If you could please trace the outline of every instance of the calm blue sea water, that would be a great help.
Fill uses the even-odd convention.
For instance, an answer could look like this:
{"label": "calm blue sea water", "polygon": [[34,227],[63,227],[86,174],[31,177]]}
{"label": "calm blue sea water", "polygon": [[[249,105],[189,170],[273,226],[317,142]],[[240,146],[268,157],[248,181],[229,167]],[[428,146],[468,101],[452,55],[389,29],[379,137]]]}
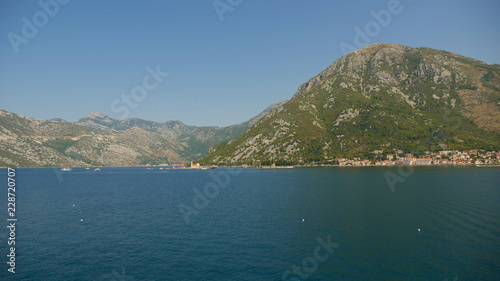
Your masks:
{"label": "calm blue sea water", "polygon": [[[16,275],[7,272],[7,181],[6,168],[0,171],[3,224],[0,244],[1,280],[413,280],[500,280],[500,169],[484,167],[453,168],[435,167],[418,167],[412,175],[403,175],[391,191],[383,173],[389,171],[398,174],[397,168],[312,168],[277,170],[238,169],[239,173],[226,169],[210,170],[148,170],[144,168],[103,168],[101,172],[76,168],[58,177],[54,169],[17,169]],[[187,223],[178,206],[195,211]]]}

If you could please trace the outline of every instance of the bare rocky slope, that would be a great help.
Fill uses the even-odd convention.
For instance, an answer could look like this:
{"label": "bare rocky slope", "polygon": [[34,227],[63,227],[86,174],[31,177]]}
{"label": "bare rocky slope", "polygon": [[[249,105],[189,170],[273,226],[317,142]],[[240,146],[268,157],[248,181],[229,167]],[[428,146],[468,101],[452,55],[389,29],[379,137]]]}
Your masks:
{"label": "bare rocky slope", "polygon": [[75,122],[71,122],[61,119],[43,120],[23,116],[0,109],[0,166],[18,167],[83,166],[131,166],[149,164],[184,163],[197,159],[206,154],[209,148],[217,143],[227,141],[238,137],[260,118],[281,103],[276,103],[259,115],[241,124],[224,127],[199,127],[186,125],[179,121],[172,121],[160,123],[138,119],[115,120],[103,114],[95,112]]}

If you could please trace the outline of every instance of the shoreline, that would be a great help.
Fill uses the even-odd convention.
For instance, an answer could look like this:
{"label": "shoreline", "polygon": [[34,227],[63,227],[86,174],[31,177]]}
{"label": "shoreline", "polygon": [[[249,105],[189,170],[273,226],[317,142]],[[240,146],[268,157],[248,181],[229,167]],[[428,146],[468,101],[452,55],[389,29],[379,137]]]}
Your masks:
{"label": "shoreline", "polygon": [[[264,166],[260,167],[250,166],[242,167],[241,165],[233,166],[227,166],[219,165],[218,168],[228,168],[251,169],[282,169],[305,168],[326,168],[339,167],[343,168],[356,167],[377,167],[381,168],[394,167],[458,167],[500,167],[500,163],[496,164],[477,164],[469,163],[467,164],[441,164],[421,165],[417,164],[411,165],[377,165],[373,164],[365,165],[303,165],[277,166]],[[154,165],[148,166],[144,166],[94,166],[90,167],[84,166],[80,166],[68,167],[71,168],[135,168],[154,168],[167,167],[165,166],[158,166]],[[16,169],[61,169],[65,167],[0,167],[0,169],[9,169],[7,168]],[[209,169],[178,168],[176,168],[172,170],[211,170]]]}

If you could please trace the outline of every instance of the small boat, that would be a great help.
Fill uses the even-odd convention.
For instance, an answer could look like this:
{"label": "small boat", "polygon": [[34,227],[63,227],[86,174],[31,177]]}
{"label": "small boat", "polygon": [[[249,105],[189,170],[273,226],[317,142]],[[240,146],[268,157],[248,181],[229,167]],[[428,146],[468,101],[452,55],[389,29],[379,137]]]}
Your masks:
{"label": "small boat", "polygon": [[65,171],[71,171],[73,170],[69,167],[65,167],[60,170],[62,171],[64,172]]}
{"label": "small boat", "polygon": [[99,168],[95,168],[94,172],[95,171],[98,172],[96,171],[101,171],[101,169]]}

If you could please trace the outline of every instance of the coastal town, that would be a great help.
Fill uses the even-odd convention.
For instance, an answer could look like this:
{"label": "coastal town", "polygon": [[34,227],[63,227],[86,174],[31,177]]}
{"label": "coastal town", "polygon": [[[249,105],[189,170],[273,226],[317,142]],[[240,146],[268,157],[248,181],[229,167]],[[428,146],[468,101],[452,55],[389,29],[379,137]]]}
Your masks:
{"label": "coastal town", "polygon": [[358,157],[350,158],[352,159],[342,158],[337,159],[339,166],[384,166],[407,165],[418,166],[441,165],[498,165],[500,162],[500,151],[488,151],[470,150],[466,151],[448,150],[434,152],[426,151],[424,155],[418,157],[410,153],[406,154],[399,150],[397,154],[385,154],[381,151],[374,151],[374,154],[379,155],[375,160],[362,159]]}

